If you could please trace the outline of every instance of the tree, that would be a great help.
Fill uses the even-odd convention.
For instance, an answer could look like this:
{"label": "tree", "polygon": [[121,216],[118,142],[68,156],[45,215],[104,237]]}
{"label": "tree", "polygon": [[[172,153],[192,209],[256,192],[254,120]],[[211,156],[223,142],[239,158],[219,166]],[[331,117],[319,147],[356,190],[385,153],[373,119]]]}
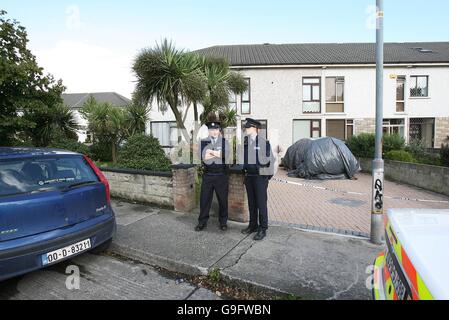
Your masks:
{"label": "tree", "polygon": [[[200,57],[202,69],[207,81],[207,91],[201,102],[204,108],[200,117],[201,125],[205,123],[210,115],[213,114],[225,119],[230,124],[236,122],[237,113],[229,109],[229,98],[231,94],[242,94],[248,89],[248,85],[242,74],[230,70],[229,65],[226,59],[214,57],[204,56]],[[196,117],[195,122],[199,121]]]}
{"label": "tree", "polygon": [[[22,128],[25,139],[33,140],[33,146],[40,146],[45,147],[49,146],[56,137],[60,138],[61,135],[66,138],[77,140],[77,135],[76,131],[79,127],[72,111],[70,108],[58,102],[44,102],[38,107],[25,109],[22,117],[27,121],[36,125]],[[58,99],[55,96],[54,99]]]}
{"label": "tree", "polygon": [[[65,90],[61,80],[57,81],[50,75],[43,75],[43,69],[38,66],[35,57],[27,47],[28,40],[26,29],[16,21],[5,18],[7,12],[0,9],[0,144],[12,144],[17,135],[24,130],[31,133],[33,128],[38,128],[41,124],[42,117],[36,120],[30,115],[43,115],[53,113],[55,108],[62,103],[61,93]],[[46,144],[46,139],[37,138],[40,144]]]}
{"label": "tree", "polygon": [[237,125],[237,111],[228,107],[227,107],[222,110],[221,110],[219,114],[219,118],[223,128],[232,127],[236,127]]}
{"label": "tree", "polygon": [[144,49],[136,58],[133,65],[133,70],[137,78],[135,98],[143,104],[149,105],[155,98],[159,108],[169,106],[175,117],[178,127],[181,131],[186,141],[190,141],[190,136],[185,127],[181,109],[183,105],[189,105],[192,103],[197,103],[203,99],[206,91],[206,83],[204,74],[201,71],[201,65],[199,60],[196,55],[175,48],[173,44],[167,40],[164,40],[161,45],[157,44],[155,48]]}
{"label": "tree", "polygon": [[90,131],[93,132],[95,138],[99,143],[110,144],[111,148],[112,158],[113,163],[117,164],[117,150],[119,145],[126,137],[127,128],[126,127],[126,108],[114,106],[108,103],[99,103],[91,96],[86,102],[80,112],[84,118],[88,121],[88,126]]}
{"label": "tree", "polygon": [[148,122],[150,109],[147,104],[141,104],[134,100],[130,105],[126,107],[126,125],[127,131],[126,136],[133,136],[137,134],[145,134],[146,123]]}
{"label": "tree", "polygon": [[[193,104],[195,131],[199,128],[200,124],[204,124],[210,114],[217,114],[225,112],[228,116],[233,114],[226,111],[228,107],[230,94],[240,94],[246,91],[248,86],[244,78],[240,73],[231,71],[227,60],[221,58],[201,56],[197,54],[176,49],[171,41],[165,40],[154,48],[143,50],[136,58],[133,66],[133,70],[137,78],[137,84],[135,94],[135,98],[143,104],[151,104],[155,99],[160,110],[166,110],[168,104],[175,117],[177,125],[186,141],[191,139],[185,127],[185,122],[188,111]],[[199,104],[204,108],[200,116],[198,110]],[[234,122],[235,122],[236,113],[234,113]]]}

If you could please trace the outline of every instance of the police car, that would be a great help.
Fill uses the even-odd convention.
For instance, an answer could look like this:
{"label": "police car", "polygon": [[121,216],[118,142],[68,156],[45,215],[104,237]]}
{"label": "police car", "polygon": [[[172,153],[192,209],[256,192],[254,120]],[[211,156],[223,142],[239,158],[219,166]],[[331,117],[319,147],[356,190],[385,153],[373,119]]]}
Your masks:
{"label": "police car", "polygon": [[386,250],[379,255],[375,261],[374,268],[374,278],[373,295],[375,300],[430,300],[434,299],[443,300],[449,299],[449,275],[448,271],[449,259],[449,209],[438,210],[434,209],[390,209],[385,217],[386,241]]}

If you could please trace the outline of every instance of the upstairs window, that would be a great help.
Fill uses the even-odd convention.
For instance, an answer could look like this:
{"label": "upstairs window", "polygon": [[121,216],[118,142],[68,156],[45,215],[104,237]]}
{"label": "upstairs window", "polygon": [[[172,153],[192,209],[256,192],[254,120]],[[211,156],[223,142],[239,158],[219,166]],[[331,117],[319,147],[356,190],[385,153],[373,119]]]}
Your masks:
{"label": "upstairs window", "polygon": [[396,82],[396,112],[404,112],[405,110],[405,80],[406,82],[405,76],[398,76]]}
{"label": "upstairs window", "polygon": [[326,77],[326,113],[340,113],[344,112],[344,86],[345,82],[344,77]]}
{"label": "upstairs window", "polygon": [[428,87],[429,77],[427,76],[411,76],[410,79],[410,96],[413,97],[428,97],[429,95],[429,85]]}
{"label": "upstairs window", "polygon": [[247,82],[248,86],[248,90],[241,95],[241,114],[250,114],[251,112],[251,82],[249,78],[246,78],[245,81]]}
{"label": "upstairs window", "polygon": [[302,105],[303,113],[321,113],[321,78],[303,78],[303,84],[302,82],[303,88],[302,98],[303,102]]}

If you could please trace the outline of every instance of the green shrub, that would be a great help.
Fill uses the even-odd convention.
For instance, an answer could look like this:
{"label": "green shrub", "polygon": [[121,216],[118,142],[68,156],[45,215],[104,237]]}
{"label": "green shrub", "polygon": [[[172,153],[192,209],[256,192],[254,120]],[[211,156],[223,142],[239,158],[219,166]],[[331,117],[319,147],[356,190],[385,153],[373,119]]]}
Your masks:
{"label": "green shrub", "polygon": [[[356,157],[373,158],[375,154],[375,134],[367,133],[362,133],[348,139],[346,143],[348,147]],[[405,139],[400,136],[396,134],[390,135],[383,135],[383,153],[385,154],[393,150],[403,150],[405,147]]]}
{"label": "green shrub", "polygon": [[439,166],[443,166],[442,161],[439,153],[426,153],[426,156],[423,158],[417,159],[417,162],[420,163],[425,164]]}
{"label": "green shrub", "polygon": [[415,158],[421,158],[425,157],[427,153],[422,141],[418,140],[413,140],[409,142],[409,143],[405,148],[405,150],[412,154]]}
{"label": "green shrub", "polygon": [[96,161],[107,162],[111,162],[112,160],[112,148],[110,143],[104,142],[96,142],[90,146],[90,150],[92,157],[92,159]]}
{"label": "green shrub", "polygon": [[375,134],[363,133],[358,135],[354,136],[347,140],[346,144],[351,151],[356,157],[373,158],[375,151]]}
{"label": "green shrub", "polygon": [[413,139],[415,140],[410,140],[409,144],[405,147],[405,151],[407,151],[414,155],[419,156],[424,155],[426,152],[426,148],[422,142],[422,141],[418,139]]}
{"label": "green shrub", "polygon": [[19,147],[24,147],[22,148],[31,147],[35,147],[31,140],[26,140],[24,141],[20,140],[11,140],[13,141],[9,141],[9,143],[2,144],[2,146]]}
{"label": "green shrub", "polygon": [[416,162],[412,154],[404,150],[392,150],[385,154],[385,159],[393,160],[396,161],[409,162],[413,163]]}
{"label": "green shrub", "polygon": [[119,152],[118,159],[118,163],[119,167],[155,171],[166,171],[170,170],[171,162],[166,156],[157,139],[151,136],[141,135],[135,135],[130,137]]}
{"label": "green shrub", "polygon": [[440,151],[440,157],[441,165],[449,167],[449,144],[445,144],[447,145],[442,145]]}
{"label": "green shrub", "polygon": [[386,154],[390,152],[390,151],[399,150],[403,150],[405,147],[405,139],[401,137],[401,136],[397,134],[394,134],[390,135],[388,134],[383,136],[383,153]]}
{"label": "green shrub", "polygon": [[62,149],[66,150],[83,154],[88,156],[91,157],[91,153],[89,147],[86,145],[77,141],[77,140],[61,137],[59,137],[53,141],[50,145],[49,147],[52,148]]}
{"label": "green shrub", "polygon": [[418,163],[431,165],[441,165],[440,160],[440,155],[438,154],[427,152],[425,147],[422,142],[423,141],[417,140],[412,140],[405,148],[405,150],[413,155],[413,156]]}

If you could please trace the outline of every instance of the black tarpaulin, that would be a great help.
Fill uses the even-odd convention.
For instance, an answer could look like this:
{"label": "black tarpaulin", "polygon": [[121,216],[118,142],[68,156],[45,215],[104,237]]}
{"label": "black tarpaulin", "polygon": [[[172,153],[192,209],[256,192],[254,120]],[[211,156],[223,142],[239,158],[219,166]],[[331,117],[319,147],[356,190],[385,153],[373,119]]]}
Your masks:
{"label": "black tarpaulin", "polygon": [[335,138],[326,137],[317,139],[303,139],[298,141],[288,149],[283,160],[284,167],[289,171],[287,176],[308,179],[328,180],[329,179],[351,179],[360,169],[358,161],[343,141]]}

